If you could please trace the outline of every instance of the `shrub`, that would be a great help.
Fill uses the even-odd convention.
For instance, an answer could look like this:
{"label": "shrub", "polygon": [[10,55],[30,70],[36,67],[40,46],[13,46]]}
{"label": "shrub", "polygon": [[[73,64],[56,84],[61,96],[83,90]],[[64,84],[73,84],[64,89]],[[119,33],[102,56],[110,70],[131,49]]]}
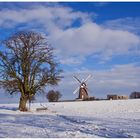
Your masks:
{"label": "shrub", "polygon": [[57,102],[62,96],[62,94],[58,91],[51,90],[47,93],[46,98],[47,98],[49,102]]}

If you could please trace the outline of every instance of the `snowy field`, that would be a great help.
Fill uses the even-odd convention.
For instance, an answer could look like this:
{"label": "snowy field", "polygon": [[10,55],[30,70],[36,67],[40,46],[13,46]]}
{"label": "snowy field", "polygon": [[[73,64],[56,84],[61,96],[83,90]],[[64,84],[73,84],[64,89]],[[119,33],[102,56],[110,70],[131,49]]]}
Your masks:
{"label": "snowy field", "polygon": [[42,103],[43,106],[47,106],[48,110],[36,112],[36,108],[41,107],[41,105],[36,103],[32,104],[31,111],[26,113],[24,112],[20,112],[17,110],[18,104],[0,104],[0,137],[2,138],[6,137],[7,138],[17,138],[15,137],[24,138],[28,137],[31,138],[72,138],[92,138],[96,137],[117,138],[127,138],[131,137],[140,138],[140,98],[135,100],[131,100],[101,101],[95,101],[73,102],[67,102],[49,103],[45,103],[47,104]]}

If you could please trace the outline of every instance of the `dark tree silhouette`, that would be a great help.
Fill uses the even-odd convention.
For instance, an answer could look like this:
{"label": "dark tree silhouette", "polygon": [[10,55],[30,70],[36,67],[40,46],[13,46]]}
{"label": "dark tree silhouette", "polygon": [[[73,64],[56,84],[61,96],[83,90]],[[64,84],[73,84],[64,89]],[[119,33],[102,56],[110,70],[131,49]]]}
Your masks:
{"label": "dark tree silhouette", "polygon": [[2,42],[0,50],[0,83],[1,87],[5,89],[11,94],[16,93],[20,93],[21,95],[19,103],[19,110],[22,111],[27,111],[26,104],[37,92],[42,93],[44,90],[46,85],[50,84],[51,85],[56,85],[61,78],[60,74],[62,71],[58,68],[58,64],[55,62],[53,54],[53,50],[48,43],[47,38],[42,35],[38,33],[29,31],[25,31],[27,32],[19,32],[13,35],[6,40]]}
{"label": "dark tree silhouette", "polygon": [[137,92],[135,91],[130,94],[130,99],[133,99],[140,98],[140,92]]}
{"label": "dark tree silhouette", "polygon": [[62,96],[62,94],[58,91],[51,90],[47,93],[46,98],[47,98],[49,102],[57,102]]}

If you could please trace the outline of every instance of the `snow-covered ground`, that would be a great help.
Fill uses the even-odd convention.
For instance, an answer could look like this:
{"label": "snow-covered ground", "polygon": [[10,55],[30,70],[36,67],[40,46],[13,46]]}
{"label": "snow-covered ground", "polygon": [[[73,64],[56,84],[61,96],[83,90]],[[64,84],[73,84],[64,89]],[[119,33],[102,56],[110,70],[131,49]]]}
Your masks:
{"label": "snow-covered ground", "polygon": [[[20,112],[17,110],[18,104],[0,104],[0,137],[14,138],[17,137],[21,138],[22,137],[28,137],[32,138],[36,137],[43,138],[67,138],[81,137],[79,138],[92,137],[90,138],[99,137],[124,138],[133,137],[140,138],[140,99],[136,99],[134,100],[126,100],[94,101],[68,102],[46,103],[42,103],[41,105],[36,103],[32,104],[30,112]],[[48,110],[36,112],[36,108],[43,107],[40,105],[47,106]]]}

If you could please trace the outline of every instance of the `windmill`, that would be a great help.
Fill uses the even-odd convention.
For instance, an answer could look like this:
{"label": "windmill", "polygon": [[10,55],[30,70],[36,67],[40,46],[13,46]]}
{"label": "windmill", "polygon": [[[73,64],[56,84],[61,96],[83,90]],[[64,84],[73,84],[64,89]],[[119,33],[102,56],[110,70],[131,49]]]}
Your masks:
{"label": "windmill", "polygon": [[72,76],[80,83],[80,87],[77,87],[73,93],[74,94],[76,94],[79,90],[79,95],[78,99],[83,99],[81,100],[88,99],[89,98],[86,84],[87,80],[92,76],[90,75],[88,75],[86,79],[82,79],[82,81],[80,80],[75,76]]}

